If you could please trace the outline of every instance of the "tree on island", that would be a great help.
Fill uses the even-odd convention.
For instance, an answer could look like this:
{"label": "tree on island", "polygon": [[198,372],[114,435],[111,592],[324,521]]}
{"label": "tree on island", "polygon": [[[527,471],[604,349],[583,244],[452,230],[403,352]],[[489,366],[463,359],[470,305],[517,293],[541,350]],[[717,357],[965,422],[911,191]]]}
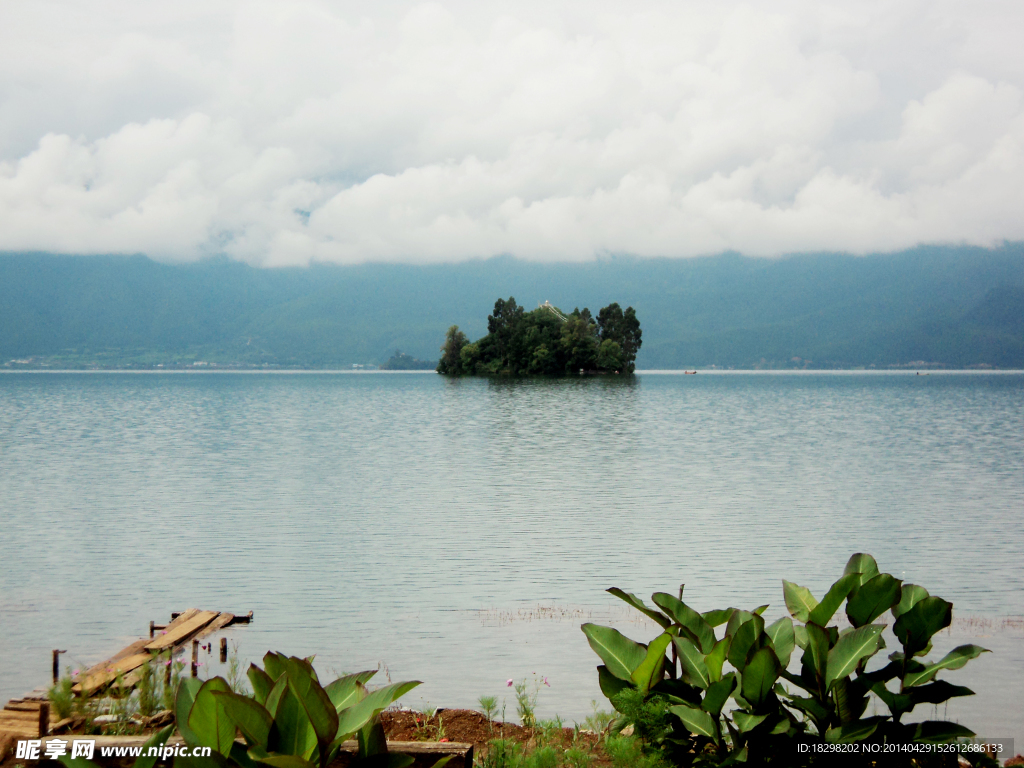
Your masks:
{"label": "tree on island", "polygon": [[567,315],[548,304],[528,313],[512,298],[496,300],[493,313],[488,316],[488,334],[472,344],[455,324],[448,329],[437,371],[447,375],[562,375],[584,373],[632,373],[635,369],[635,357],[642,343],[640,325],[632,306],[623,311],[616,302],[600,310],[596,322],[588,308],[578,309]]}

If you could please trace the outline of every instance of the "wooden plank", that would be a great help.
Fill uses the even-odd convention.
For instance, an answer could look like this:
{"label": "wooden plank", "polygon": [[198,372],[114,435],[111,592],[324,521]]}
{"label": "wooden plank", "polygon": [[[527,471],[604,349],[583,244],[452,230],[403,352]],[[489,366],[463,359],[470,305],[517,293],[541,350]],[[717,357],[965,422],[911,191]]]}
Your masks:
{"label": "wooden plank", "polygon": [[33,701],[29,702],[18,700],[11,700],[3,707],[4,711],[38,712],[42,703],[41,701]]}
{"label": "wooden plank", "polygon": [[126,674],[152,660],[152,654],[144,652],[112,662],[109,666],[102,670],[89,675],[80,676],[79,681],[72,689],[77,693],[81,692],[83,688],[88,692],[113,682],[119,674]]}
{"label": "wooden plank", "polygon": [[187,640],[189,637],[203,628],[218,616],[218,612],[206,611],[200,611],[196,615],[152,641],[145,646],[146,650],[158,652],[172,647]]}
{"label": "wooden plank", "polygon": [[201,639],[210,635],[232,623],[235,618],[233,614],[227,613],[222,613],[192,639]]}

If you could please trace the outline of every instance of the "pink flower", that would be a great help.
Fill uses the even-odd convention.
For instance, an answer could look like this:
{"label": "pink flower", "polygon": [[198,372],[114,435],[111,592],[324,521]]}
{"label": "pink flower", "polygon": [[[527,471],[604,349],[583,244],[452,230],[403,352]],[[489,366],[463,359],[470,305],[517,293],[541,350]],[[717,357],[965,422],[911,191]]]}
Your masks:
{"label": "pink flower", "polygon": [[508,679],[506,684],[508,688],[513,686],[513,681],[510,677],[510,679]]}
{"label": "pink flower", "polygon": [[549,684],[548,679],[546,676],[542,678],[542,681],[545,686],[550,687],[550,682]]}

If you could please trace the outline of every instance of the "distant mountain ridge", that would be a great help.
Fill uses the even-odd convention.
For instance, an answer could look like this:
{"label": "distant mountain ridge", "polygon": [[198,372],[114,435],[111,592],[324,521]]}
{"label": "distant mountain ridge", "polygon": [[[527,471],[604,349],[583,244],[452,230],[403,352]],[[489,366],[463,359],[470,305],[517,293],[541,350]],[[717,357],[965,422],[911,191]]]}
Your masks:
{"label": "distant mountain ridge", "polygon": [[714,366],[744,368],[941,366],[1024,368],[1024,244],[1014,242],[992,250],[969,247],[922,247],[895,254],[859,257],[837,254],[800,255],[777,259],[748,258],[733,254],[693,259],[642,259],[618,257],[583,263],[539,264],[503,257],[465,263],[421,266],[384,264],[277,269],[258,269],[222,258],[182,265],[167,265],[139,256],[62,256],[26,253],[0,253],[0,367],[169,367],[195,364],[322,368],[385,363],[398,348],[422,360],[436,360],[448,326],[458,324],[471,339],[484,335],[487,315],[497,298],[513,296],[528,309],[546,300],[564,308],[587,305],[593,310],[612,301],[635,307],[644,333],[637,368],[676,369]]}

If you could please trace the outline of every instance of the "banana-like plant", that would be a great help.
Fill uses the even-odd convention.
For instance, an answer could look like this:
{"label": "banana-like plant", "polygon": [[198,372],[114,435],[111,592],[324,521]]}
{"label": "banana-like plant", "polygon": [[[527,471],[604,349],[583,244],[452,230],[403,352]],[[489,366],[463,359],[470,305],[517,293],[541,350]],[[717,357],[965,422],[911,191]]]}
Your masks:
{"label": "banana-like plant", "polygon": [[[934,664],[918,660],[931,650],[931,637],[951,624],[952,604],[880,571],[871,555],[855,554],[820,602],[806,588],[783,581],[784,598],[789,614],[766,626],[762,615],[768,605],[749,611],[733,608],[698,613],[682,601],[682,587],[677,596],[662,592],[653,594],[654,609],[632,594],[614,588],[607,590],[656,622],[664,631],[647,645],[636,643],[612,628],[585,623],[581,629],[604,664],[598,667],[600,688],[617,709],[636,712],[635,699],[660,700],[674,718],[658,743],[676,765],[729,765],[742,762],[785,765],[813,764],[815,750],[798,751],[797,744],[860,742],[867,744],[946,743],[976,734],[957,723],[938,721],[904,724],[902,718],[920,704],[938,704],[974,691],[935,678],[940,671],[960,668],[987,650],[974,645],[960,645]],[[868,662],[884,647],[882,615],[888,611],[894,619],[893,632],[903,648],[890,655],[888,664],[868,672]],[[872,693],[889,708],[890,715],[863,717]],[[850,627],[828,626],[843,604]],[[795,650],[802,650],[799,673],[788,671]],[[963,754],[975,764],[994,764],[982,754]],[[721,638],[715,629],[725,625]]]}
{"label": "banana-like plant", "polygon": [[[371,691],[365,686],[376,670],[347,675],[322,687],[309,660],[268,652],[262,669],[253,663],[247,673],[254,692],[252,697],[236,694],[220,676],[204,682],[193,679],[184,680],[177,691],[176,716],[178,730],[189,746],[206,746],[212,749],[212,757],[176,757],[175,768],[210,768],[234,765],[248,768],[326,768],[337,756],[343,741],[357,739],[358,754],[354,765],[403,768],[414,761],[409,756],[389,754],[379,712],[420,683],[416,681],[396,683]],[[235,740],[239,731],[245,744]]]}

